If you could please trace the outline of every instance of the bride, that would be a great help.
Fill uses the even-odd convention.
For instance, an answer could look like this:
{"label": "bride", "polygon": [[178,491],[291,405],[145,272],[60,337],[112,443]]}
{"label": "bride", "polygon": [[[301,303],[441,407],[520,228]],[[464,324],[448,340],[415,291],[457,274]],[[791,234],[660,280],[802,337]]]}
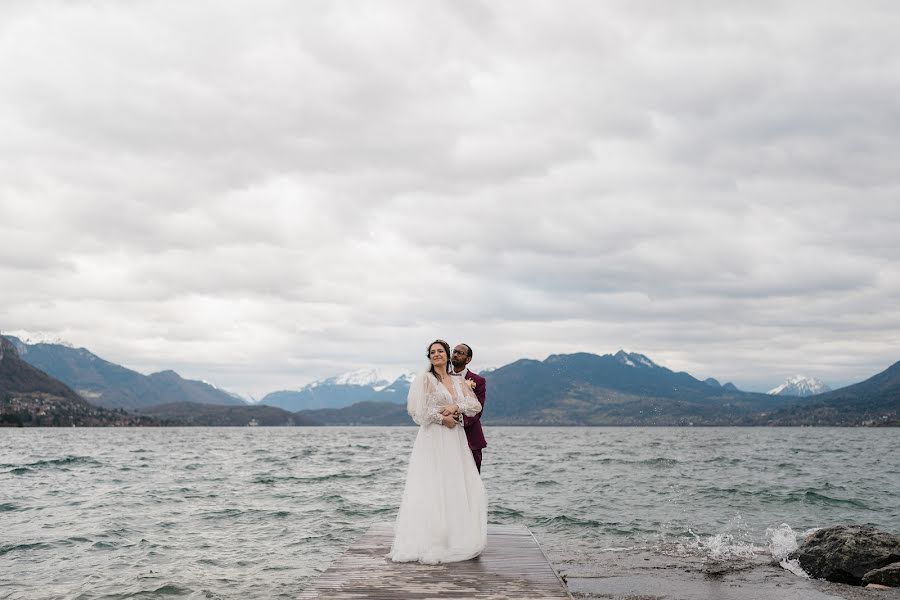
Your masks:
{"label": "bride", "polygon": [[417,561],[432,564],[467,560],[479,555],[486,545],[487,504],[485,490],[477,469],[462,426],[456,426],[453,413],[475,416],[482,408],[464,377],[450,375],[449,362],[450,350],[448,342],[437,340],[429,346],[428,355],[432,369],[417,376],[411,385],[407,404],[408,412],[420,427],[410,456],[406,482],[395,527],[393,544],[388,557],[395,562]]}

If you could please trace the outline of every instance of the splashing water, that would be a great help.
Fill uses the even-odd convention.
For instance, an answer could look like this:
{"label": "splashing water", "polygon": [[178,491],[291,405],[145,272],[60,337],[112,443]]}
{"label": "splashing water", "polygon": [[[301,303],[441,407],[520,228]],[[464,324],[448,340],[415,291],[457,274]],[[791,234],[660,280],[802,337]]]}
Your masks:
{"label": "splashing water", "polygon": [[747,559],[766,551],[752,542],[752,537],[741,514],[737,513],[731,519],[724,531],[704,538],[694,532],[692,528],[688,528],[688,533],[694,538],[693,542],[681,547],[682,550],[694,555],[701,554],[706,560],[719,561],[725,561]]}
{"label": "splashing water", "polygon": [[703,539],[691,530],[688,532],[695,537],[695,548],[702,553],[709,559],[716,561],[724,561],[738,559],[748,559],[760,553],[760,548],[751,543],[738,540],[733,534],[727,533],[720,533]]}
{"label": "splashing water", "polygon": [[810,577],[800,565],[798,559],[789,559],[789,554],[798,548],[798,544],[795,533],[789,525],[783,523],[779,526],[774,528],[767,528],[766,533],[766,537],[768,541],[769,550],[774,558],[779,561],[780,566],[786,570],[796,575],[809,579]]}

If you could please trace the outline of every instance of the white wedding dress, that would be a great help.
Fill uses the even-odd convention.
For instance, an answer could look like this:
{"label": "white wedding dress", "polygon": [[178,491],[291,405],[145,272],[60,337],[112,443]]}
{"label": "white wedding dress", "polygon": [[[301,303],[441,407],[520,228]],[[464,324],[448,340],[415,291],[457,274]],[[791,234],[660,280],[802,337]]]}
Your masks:
{"label": "white wedding dress", "polygon": [[487,505],[485,489],[477,469],[462,426],[447,428],[441,424],[440,408],[457,403],[461,413],[472,417],[482,409],[464,377],[452,376],[454,396],[429,371],[418,376],[411,385],[407,404],[409,413],[420,427],[411,453],[405,486],[395,527],[393,544],[388,557],[395,562],[417,561],[430,564],[468,560],[480,554],[486,545]]}

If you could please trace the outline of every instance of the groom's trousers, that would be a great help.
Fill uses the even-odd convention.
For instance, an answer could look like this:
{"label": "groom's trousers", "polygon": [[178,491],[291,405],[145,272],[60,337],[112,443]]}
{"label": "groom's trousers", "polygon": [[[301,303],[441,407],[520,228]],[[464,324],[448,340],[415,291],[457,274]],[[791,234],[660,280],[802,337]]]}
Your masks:
{"label": "groom's trousers", "polygon": [[482,457],[482,449],[471,449],[475,463],[479,473],[480,473],[481,469]]}

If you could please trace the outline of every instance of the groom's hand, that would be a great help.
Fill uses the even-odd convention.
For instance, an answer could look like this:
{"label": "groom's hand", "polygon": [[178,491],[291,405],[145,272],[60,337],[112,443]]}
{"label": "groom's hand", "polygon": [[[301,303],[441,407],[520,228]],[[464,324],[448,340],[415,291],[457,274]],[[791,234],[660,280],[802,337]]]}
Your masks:
{"label": "groom's hand", "polygon": [[444,415],[442,418],[442,424],[447,427],[451,429],[455,427],[457,423],[452,416],[448,415]]}

